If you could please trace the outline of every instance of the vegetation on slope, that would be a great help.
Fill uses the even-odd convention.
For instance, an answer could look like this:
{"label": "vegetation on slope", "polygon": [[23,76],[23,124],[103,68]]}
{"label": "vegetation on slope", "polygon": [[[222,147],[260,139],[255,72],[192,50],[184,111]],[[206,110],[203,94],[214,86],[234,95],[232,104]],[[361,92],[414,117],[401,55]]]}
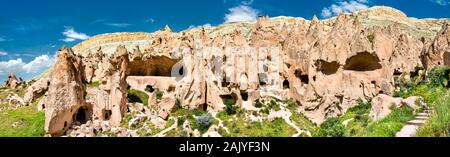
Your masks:
{"label": "vegetation on slope", "polygon": [[37,101],[28,106],[21,107],[17,109],[10,109],[0,112],[0,137],[37,137],[45,135],[44,128],[44,123],[45,117],[44,112],[37,112]]}

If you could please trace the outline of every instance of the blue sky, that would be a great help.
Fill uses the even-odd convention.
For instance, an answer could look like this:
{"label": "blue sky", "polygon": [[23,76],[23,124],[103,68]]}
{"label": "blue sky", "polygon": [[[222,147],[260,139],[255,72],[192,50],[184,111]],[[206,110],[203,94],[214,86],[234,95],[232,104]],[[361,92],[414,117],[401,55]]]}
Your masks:
{"label": "blue sky", "polygon": [[227,22],[251,20],[255,20],[258,15],[303,17],[309,19],[315,14],[321,19],[334,16],[340,12],[351,12],[373,6],[382,5],[394,7],[404,12],[409,16],[420,18],[431,17],[437,18],[450,17],[450,0],[322,0],[190,0],[129,0],[123,1],[110,0],[0,0],[0,81],[4,79],[10,71],[25,79],[29,79],[51,66],[54,62],[55,52],[61,45],[72,46],[89,37],[99,34],[113,32],[154,32],[167,24],[175,31],[180,31],[191,27],[207,25],[215,26]]}

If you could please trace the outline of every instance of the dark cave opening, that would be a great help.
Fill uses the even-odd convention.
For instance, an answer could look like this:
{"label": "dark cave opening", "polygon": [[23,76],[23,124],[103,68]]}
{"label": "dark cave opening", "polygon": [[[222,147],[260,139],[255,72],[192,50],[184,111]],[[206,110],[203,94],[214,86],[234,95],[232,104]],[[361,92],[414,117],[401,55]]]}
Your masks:
{"label": "dark cave opening", "polygon": [[362,52],[364,53],[358,53],[357,55],[350,58],[346,60],[346,63],[344,67],[344,70],[361,71],[372,71],[383,68],[382,67],[382,66],[379,59],[375,54],[371,54],[367,52]]}

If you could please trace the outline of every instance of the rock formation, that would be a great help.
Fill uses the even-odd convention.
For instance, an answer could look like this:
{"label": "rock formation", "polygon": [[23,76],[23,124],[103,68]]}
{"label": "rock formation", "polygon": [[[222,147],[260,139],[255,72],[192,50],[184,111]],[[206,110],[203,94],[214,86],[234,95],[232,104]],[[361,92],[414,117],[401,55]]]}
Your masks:
{"label": "rock formation", "polygon": [[109,120],[112,126],[118,126],[120,122],[126,111],[127,97],[127,93],[128,85],[126,82],[127,71],[129,62],[128,53],[125,47],[119,46],[116,52],[112,57],[103,59],[100,69],[100,74],[98,78],[100,79],[100,83],[99,90],[97,94],[97,102],[93,106],[94,113],[93,118],[103,120]]}
{"label": "rock formation", "polygon": [[17,78],[14,74],[10,73],[8,76],[8,78],[5,82],[4,87],[6,87],[12,89],[16,89],[21,85],[24,83],[22,79],[22,78],[17,79]]}
{"label": "rock formation", "polygon": [[82,75],[84,71],[81,58],[76,56],[70,48],[62,47],[58,52],[57,61],[53,68],[50,78],[51,85],[48,88],[48,95],[45,102],[46,107],[45,114],[45,128],[46,132],[54,136],[62,135],[75,122],[84,123],[91,117],[88,115],[92,114],[92,107],[87,106],[84,99],[85,91],[85,87]]}
{"label": "rock formation", "polygon": [[33,102],[38,98],[44,95],[48,89],[49,84],[50,86],[50,82],[49,78],[42,78],[38,80],[37,81],[27,88],[24,94],[24,102],[28,104]]}
{"label": "rock formation", "polygon": [[408,107],[413,109],[417,109],[419,106],[423,106],[426,105],[421,98],[413,96],[406,99],[398,98],[394,98],[390,96],[382,94],[380,94],[372,99],[372,105],[369,116],[373,121],[377,121],[388,116],[391,111],[392,106],[400,107],[403,106]]}
{"label": "rock formation", "polygon": [[[201,109],[213,112],[223,111],[228,102],[237,107],[254,106],[256,101],[265,101],[273,99],[294,99],[302,112],[316,124],[323,122],[326,118],[344,114],[348,108],[353,107],[359,99],[368,100],[380,94],[392,95],[396,87],[395,79],[413,77],[421,67],[429,68],[435,65],[443,64],[450,65],[447,56],[450,56],[450,25],[442,24],[450,19],[412,19],[397,10],[385,7],[375,7],[351,14],[341,14],[334,18],[320,21],[314,16],[311,21],[300,18],[280,17],[275,18],[261,17],[255,22],[228,23],[218,27],[192,29],[177,33],[172,31],[168,26],[154,33],[118,33],[95,36],[73,47],[74,53],[82,57],[75,56],[69,48],[63,48],[58,56],[58,61],[53,70],[47,100],[46,129],[52,134],[61,134],[73,121],[77,121],[78,110],[82,108],[84,113],[94,113],[83,120],[108,120],[112,126],[118,126],[126,110],[128,88],[142,91],[149,95],[148,104],[157,111],[160,118],[167,120],[176,105],[190,109]],[[95,101],[84,103],[84,82],[90,82],[98,79],[100,84]]]}

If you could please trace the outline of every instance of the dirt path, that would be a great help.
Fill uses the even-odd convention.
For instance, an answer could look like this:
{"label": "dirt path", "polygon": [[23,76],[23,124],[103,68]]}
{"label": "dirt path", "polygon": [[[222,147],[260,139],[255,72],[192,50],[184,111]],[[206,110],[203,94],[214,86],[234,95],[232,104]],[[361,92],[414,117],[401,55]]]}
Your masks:
{"label": "dirt path", "polygon": [[429,117],[430,113],[430,109],[428,108],[426,108],[423,112],[416,115],[415,119],[412,120],[406,123],[406,125],[398,132],[397,132],[395,136],[398,137],[413,137],[417,135],[417,132],[420,127],[421,126],[422,126]]}

